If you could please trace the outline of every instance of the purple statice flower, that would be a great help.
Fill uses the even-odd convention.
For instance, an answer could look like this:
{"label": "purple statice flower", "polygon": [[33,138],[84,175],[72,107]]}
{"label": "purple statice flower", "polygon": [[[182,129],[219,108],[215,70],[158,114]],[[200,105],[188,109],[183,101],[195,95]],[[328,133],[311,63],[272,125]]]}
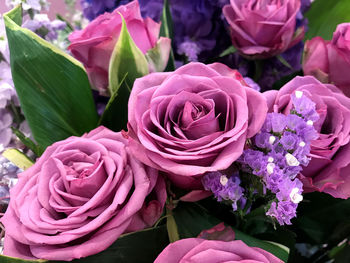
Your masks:
{"label": "purple statice flower", "polygon": [[196,43],[190,40],[183,42],[179,45],[178,52],[181,55],[185,55],[188,59],[190,61],[194,62],[198,61],[198,54],[199,54],[201,50]]}
{"label": "purple statice flower", "polygon": [[266,214],[276,219],[280,225],[288,224],[289,226],[291,223],[291,219],[295,217],[296,217],[296,210],[298,205],[294,203],[287,201],[277,202],[272,202],[270,208],[267,212]]}
{"label": "purple statice flower", "polygon": [[297,204],[303,200],[302,196],[303,186],[301,181],[295,177],[301,172],[303,166],[307,166],[309,162],[310,148],[311,140],[317,139],[317,133],[314,127],[313,123],[318,120],[319,116],[316,111],[316,107],[315,103],[300,91],[296,91],[292,96],[292,107],[288,115],[277,113],[268,113],[264,124],[260,132],[250,140],[249,147],[237,161],[241,165],[242,171],[258,176],[261,180],[264,194],[268,190],[275,196],[267,213],[267,215],[274,217],[280,224],[290,224],[290,220],[296,216],[296,212]]}
{"label": "purple statice flower", "polygon": [[202,182],[205,190],[210,191],[214,194],[215,198],[217,198],[218,202],[227,201],[231,201],[233,210],[235,211],[238,209],[237,202],[244,200],[243,193],[244,195],[244,189],[240,185],[241,181],[237,173],[230,176],[228,176],[219,172],[211,172],[203,176]]}
{"label": "purple statice flower", "polygon": [[65,29],[66,25],[67,24],[63,21],[59,20],[55,20],[51,21],[50,20],[46,14],[35,14],[32,20],[28,20],[24,22],[23,27],[24,27],[34,32],[43,38],[49,41],[52,41],[57,39],[58,35],[58,31]]}

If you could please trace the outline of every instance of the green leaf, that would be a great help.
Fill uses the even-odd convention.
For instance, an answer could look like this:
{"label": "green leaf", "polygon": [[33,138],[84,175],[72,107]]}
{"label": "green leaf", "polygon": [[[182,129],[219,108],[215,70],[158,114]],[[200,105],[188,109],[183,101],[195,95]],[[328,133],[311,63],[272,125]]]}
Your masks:
{"label": "green leaf", "polygon": [[46,147],[59,140],[61,140],[73,135],[79,136],[86,132],[95,128],[97,123],[97,115],[87,75],[82,66],[78,61],[44,40],[31,31],[20,27],[21,6],[18,6],[4,16],[11,57],[11,66],[13,79],[24,115],[27,120],[35,139],[41,147]]}
{"label": "green leaf", "polygon": [[25,170],[29,168],[34,164],[32,160],[28,158],[25,154],[16,149],[11,149],[8,149],[3,152],[2,155],[3,156],[14,164],[18,167],[23,170]]}
{"label": "green leaf", "polygon": [[[169,2],[168,0],[164,0],[164,2],[161,20],[160,36],[166,37],[171,39],[173,42],[173,24],[172,19]],[[170,71],[174,71],[175,69],[175,60],[173,50],[172,48],[170,51],[168,63],[166,69],[164,70],[168,72]]]}
{"label": "green leaf", "polygon": [[304,201],[299,204],[298,211],[298,216],[294,221],[293,225],[301,233],[298,233],[298,237],[302,237],[305,242],[309,242],[319,244],[331,243],[335,244],[350,236],[350,199],[344,200],[335,198],[327,194],[321,193],[312,193],[304,195]]}
{"label": "green leaf", "polygon": [[[112,54],[110,61],[109,70],[109,88],[110,94],[115,94],[120,86],[122,80],[125,78],[125,81],[128,87],[132,87],[135,79],[146,75],[149,73],[148,64],[145,56],[142,52],[136,45],[130,35],[127,29],[125,21],[121,14],[122,22],[122,27],[120,35]],[[124,114],[128,111],[125,108],[124,111],[115,114]]]}
{"label": "green leaf", "polygon": [[293,70],[293,68],[285,58],[281,55],[278,55],[276,56],[279,61],[285,66],[290,69]]}
{"label": "green leaf", "polygon": [[[166,226],[161,226],[147,229],[123,235],[118,239],[108,248],[102,252],[91,256],[71,261],[71,262],[82,263],[94,263],[98,262],[105,263],[128,262],[146,263],[153,262],[156,258],[169,243]],[[56,261],[34,260],[24,260],[0,255],[0,263],[63,263],[67,261]]]}
{"label": "green leaf", "polygon": [[123,235],[114,243],[108,248],[104,251],[98,254],[77,260],[73,260],[72,262],[83,263],[94,263],[98,262],[105,263],[128,262],[146,263],[153,262],[156,258],[169,243],[167,233],[166,226],[162,224],[162,226],[144,230],[141,231]]}
{"label": "green leaf", "polygon": [[11,127],[12,131],[22,143],[32,151],[37,157],[41,156],[44,150],[40,147],[40,145],[35,144],[30,138],[25,136],[20,130],[13,127]]}
{"label": "green leaf", "polygon": [[220,58],[234,53],[238,50],[233,46],[230,46],[230,47],[223,51],[219,56]]}
{"label": "green leaf", "polygon": [[312,3],[310,10],[306,13],[306,17],[309,21],[308,25],[309,29],[306,35],[306,39],[310,39],[316,36],[320,36],[326,40],[330,40],[335,30],[337,25],[341,23],[350,21],[350,0],[338,0],[334,1],[326,0],[317,0]]}
{"label": "green leaf", "polygon": [[45,260],[26,260],[17,258],[9,257],[2,255],[0,255],[0,262],[3,263],[45,263],[49,262]]}
{"label": "green leaf", "polygon": [[[174,216],[178,227],[179,233],[181,238],[197,237],[200,232],[204,230],[209,229],[221,222],[220,220],[212,215],[203,207],[196,203],[188,203],[180,202],[177,207],[173,211]],[[234,229],[236,235],[236,239],[241,240],[250,246],[254,247],[258,247],[270,252],[285,262],[289,261],[288,260],[289,253],[284,246],[267,241],[263,241],[255,238],[251,236],[247,235],[242,232],[238,230]]]}
{"label": "green leaf", "polygon": [[130,89],[125,81],[127,73],[122,80],[119,87],[117,89],[112,95],[108,102],[106,107],[99,121],[99,125],[103,125],[108,128],[114,131],[119,131],[124,129],[125,131],[127,124],[128,118],[127,113],[128,101],[130,93]]}

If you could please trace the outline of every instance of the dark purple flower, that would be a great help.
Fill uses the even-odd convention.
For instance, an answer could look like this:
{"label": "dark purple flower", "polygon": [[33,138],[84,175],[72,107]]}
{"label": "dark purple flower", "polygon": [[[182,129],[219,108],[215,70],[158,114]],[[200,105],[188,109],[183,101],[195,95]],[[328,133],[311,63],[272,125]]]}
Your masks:
{"label": "dark purple flower", "polygon": [[98,16],[106,12],[110,12],[112,11],[120,5],[124,5],[130,2],[130,0],[81,0],[81,5],[83,10],[84,16],[90,20],[90,21],[94,19]]}

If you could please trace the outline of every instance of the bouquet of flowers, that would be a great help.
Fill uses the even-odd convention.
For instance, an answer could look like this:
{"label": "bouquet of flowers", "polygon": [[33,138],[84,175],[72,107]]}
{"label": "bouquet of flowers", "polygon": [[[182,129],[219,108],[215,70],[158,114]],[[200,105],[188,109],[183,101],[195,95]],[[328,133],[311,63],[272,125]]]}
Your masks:
{"label": "bouquet of flowers", "polygon": [[0,22],[0,169],[1,246],[0,262],[153,262],[158,263],[203,262],[311,262],[350,262],[350,22],[350,1],[303,0],[80,0],[82,12],[74,10],[75,1],[66,1],[70,13],[51,21],[43,12],[50,6],[43,0],[13,0],[6,3],[13,9],[2,15]]}

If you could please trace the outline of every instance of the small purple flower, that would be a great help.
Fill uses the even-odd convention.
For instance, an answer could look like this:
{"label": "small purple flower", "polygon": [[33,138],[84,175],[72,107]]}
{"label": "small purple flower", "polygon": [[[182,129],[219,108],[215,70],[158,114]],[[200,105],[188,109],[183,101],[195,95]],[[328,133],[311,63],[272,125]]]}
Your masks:
{"label": "small purple flower", "polygon": [[205,175],[202,180],[203,185],[205,189],[212,192],[219,202],[226,200],[227,201],[232,201],[232,207],[235,212],[238,209],[237,204],[243,197],[244,189],[240,185],[241,182],[239,176],[235,174],[228,176],[219,172],[210,172]]}
{"label": "small purple flower", "polygon": [[278,113],[271,113],[271,123],[272,131],[276,133],[280,133],[281,132],[285,129],[286,125],[286,116],[282,114]]}
{"label": "small purple flower", "polygon": [[285,224],[290,225],[291,223],[291,219],[297,216],[296,215],[297,204],[288,201],[284,201],[282,202],[278,202],[278,205],[276,202],[272,202],[270,208],[266,214],[269,216],[276,218],[276,219],[280,225],[284,225]]}

